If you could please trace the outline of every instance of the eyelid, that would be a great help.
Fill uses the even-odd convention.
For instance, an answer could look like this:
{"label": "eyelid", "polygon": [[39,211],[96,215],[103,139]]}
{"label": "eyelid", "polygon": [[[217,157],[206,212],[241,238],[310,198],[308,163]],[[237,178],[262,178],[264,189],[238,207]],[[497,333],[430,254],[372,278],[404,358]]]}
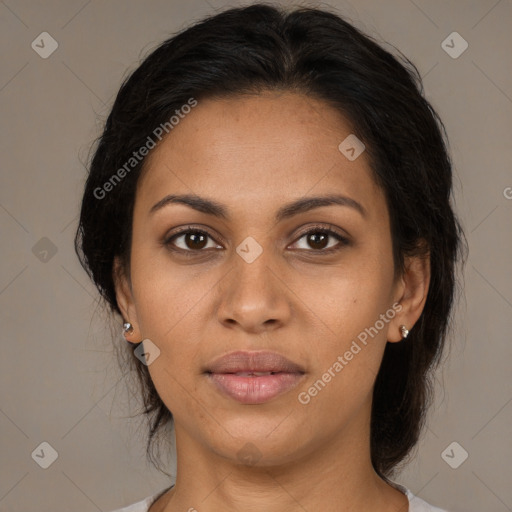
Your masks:
{"label": "eyelid", "polygon": [[345,232],[337,228],[331,224],[312,224],[314,225],[309,225],[298,233],[296,236],[296,240],[301,238],[306,235],[312,232],[325,232],[336,236],[348,243],[350,240],[350,236]]}

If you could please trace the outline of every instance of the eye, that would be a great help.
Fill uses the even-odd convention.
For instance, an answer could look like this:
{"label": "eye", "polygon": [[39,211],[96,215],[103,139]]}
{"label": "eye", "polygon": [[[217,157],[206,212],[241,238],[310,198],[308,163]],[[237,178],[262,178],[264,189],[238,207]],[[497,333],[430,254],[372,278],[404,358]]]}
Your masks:
{"label": "eye", "polygon": [[314,252],[331,253],[341,249],[344,246],[349,244],[349,240],[339,233],[328,228],[322,227],[315,227],[302,234],[298,240],[305,239],[305,246],[298,248],[301,250],[311,251],[312,248]]}
{"label": "eye", "polygon": [[[176,252],[180,252],[189,257],[204,251],[204,249],[222,249],[222,246],[218,245],[207,231],[188,226],[169,236],[163,241],[163,245]],[[303,233],[295,244],[298,244],[301,240],[305,239],[305,246],[297,248],[302,251],[313,252],[328,254],[338,251],[344,246],[350,243],[349,239],[334,230],[324,227],[314,227]]]}
{"label": "eye", "polygon": [[186,228],[166,238],[164,242],[164,246],[169,246],[173,250],[188,252],[199,252],[204,249],[215,248],[220,248],[215,243],[208,245],[208,238],[213,243],[213,238],[205,231],[192,228]]}

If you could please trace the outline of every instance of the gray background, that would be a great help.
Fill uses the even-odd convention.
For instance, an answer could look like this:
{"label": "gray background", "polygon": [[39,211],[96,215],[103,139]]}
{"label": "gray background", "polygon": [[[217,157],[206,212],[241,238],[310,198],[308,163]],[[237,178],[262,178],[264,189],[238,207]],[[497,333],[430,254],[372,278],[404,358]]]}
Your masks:
{"label": "gray background", "polygon": [[[98,134],[122,79],[137,66],[140,58],[175,31],[215,10],[240,4],[213,0],[169,1],[37,1],[0,0],[0,42],[2,46],[0,90],[1,128],[0,247],[0,295],[2,350],[0,361],[0,511],[107,511],[138,500],[169,485],[168,479],[145,463],[145,422],[131,417],[137,410],[136,390],[118,370],[108,323],[96,304],[96,292],[76,259],[72,244],[90,144]],[[511,377],[512,275],[510,271],[512,202],[511,145],[512,81],[510,61],[512,6],[510,0],[453,1],[399,0],[339,1],[329,3],[369,34],[395,45],[417,65],[424,79],[426,94],[447,126],[455,168],[455,198],[471,249],[464,275],[466,297],[457,308],[450,352],[437,376],[437,398],[415,458],[397,480],[429,502],[454,511],[512,511],[511,462],[512,381]],[[440,44],[455,30],[470,44],[463,54],[453,59]],[[30,45],[45,30],[58,42],[58,49],[45,60]],[[445,450],[454,440],[470,454],[466,461],[454,470],[445,462]],[[31,456],[42,442],[49,442],[59,456],[47,470],[35,463],[50,455]],[[447,452],[453,461],[461,460],[461,447]]]}

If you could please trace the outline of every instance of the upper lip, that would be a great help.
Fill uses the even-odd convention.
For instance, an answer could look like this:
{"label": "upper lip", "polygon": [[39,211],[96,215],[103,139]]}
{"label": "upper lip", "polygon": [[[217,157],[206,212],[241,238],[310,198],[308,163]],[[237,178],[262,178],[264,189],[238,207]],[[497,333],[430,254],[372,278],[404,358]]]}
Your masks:
{"label": "upper lip", "polygon": [[275,352],[269,351],[235,351],[222,356],[215,359],[207,365],[206,373],[226,373],[251,372],[275,372],[298,373],[306,373],[302,367],[283,356]]}

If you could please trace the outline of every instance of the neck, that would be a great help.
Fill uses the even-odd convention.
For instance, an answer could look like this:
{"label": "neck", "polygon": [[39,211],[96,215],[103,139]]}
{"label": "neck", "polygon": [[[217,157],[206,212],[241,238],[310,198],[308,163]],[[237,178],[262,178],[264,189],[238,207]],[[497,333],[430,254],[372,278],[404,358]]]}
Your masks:
{"label": "neck", "polygon": [[252,465],[218,455],[192,439],[179,424],[175,426],[177,454],[177,474],[176,485],[152,508],[150,512],[172,512],[179,511],[215,512],[219,510],[230,512],[243,510],[249,512],[303,512],[307,510],[321,510],[325,512],[346,512],[359,510],[385,512],[408,512],[408,498],[379,477],[371,465],[369,442],[369,414],[358,417],[340,433],[336,433],[331,439],[322,439],[322,443],[303,448],[300,454],[294,454],[293,460],[281,463],[258,461]]}

